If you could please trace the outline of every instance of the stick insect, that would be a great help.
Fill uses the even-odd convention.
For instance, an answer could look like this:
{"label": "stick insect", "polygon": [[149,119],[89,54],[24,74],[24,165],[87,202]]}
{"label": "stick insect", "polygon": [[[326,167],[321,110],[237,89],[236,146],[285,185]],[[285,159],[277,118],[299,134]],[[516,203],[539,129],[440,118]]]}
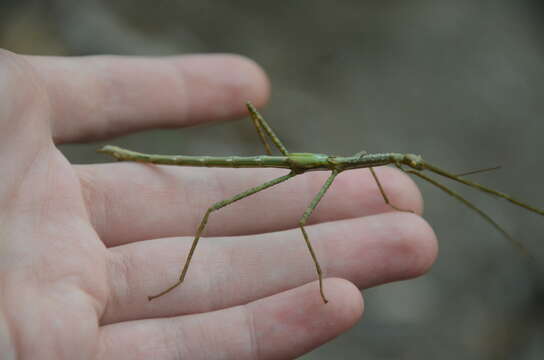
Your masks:
{"label": "stick insect", "polygon": [[[331,171],[330,175],[299,220],[298,224],[316,269],[318,278],[320,295],[324,303],[328,302],[323,289],[323,276],[321,268],[305,228],[306,223],[314,210],[337,176],[343,171],[362,168],[368,168],[385,203],[397,211],[412,211],[398,208],[390,202],[379,179],[373,168],[374,167],[392,164],[405,173],[412,174],[435,186],[460,201],[479,215],[523,251],[523,245],[514,239],[494,220],[471,202],[455,192],[422,172],[426,170],[503,199],[537,214],[544,215],[544,211],[515,199],[508,195],[472,181],[466,180],[462,176],[475,173],[453,174],[428,163],[419,155],[395,153],[376,153],[372,154],[362,151],[347,157],[310,153],[290,153],[272,129],[252,104],[247,102],[247,108],[267,155],[251,156],[246,157],[238,156],[223,157],[219,156],[156,155],[137,152],[110,145],[107,145],[97,151],[110,155],[118,160],[168,165],[208,167],[243,168],[277,168],[290,169],[289,173],[238,194],[228,199],[217,202],[206,210],[198,227],[178,280],[169,287],[157,294],[147,297],[150,301],[168,293],[183,283],[198,243],[205,228],[211,213],[240,200],[281,183],[309,171]],[[282,155],[273,157],[267,136]],[[487,171],[495,168],[479,170],[475,172]]]}

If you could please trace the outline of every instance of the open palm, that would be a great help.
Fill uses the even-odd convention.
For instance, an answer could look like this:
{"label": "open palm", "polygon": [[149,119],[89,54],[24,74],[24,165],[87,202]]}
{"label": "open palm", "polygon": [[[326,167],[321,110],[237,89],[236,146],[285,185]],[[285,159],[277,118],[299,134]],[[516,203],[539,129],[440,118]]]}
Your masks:
{"label": "open palm", "polygon": [[[173,292],[149,303],[147,296],[163,289],[175,280],[203,211],[213,203],[279,175],[277,170],[225,170],[174,168],[128,163],[74,166],[56,149],[55,143],[85,141],[105,138],[147,128],[181,126],[242,116],[246,99],[263,105],[269,92],[266,77],[256,65],[246,59],[229,55],[193,56],[159,59],[108,57],[67,58],[25,57],[0,51],[0,351],[4,359],[128,359],[295,358],[350,328],[362,314],[362,299],[356,287],[348,281],[330,277],[324,284],[330,303],[324,306],[319,295],[313,265],[295,222],[324,180],[324,175],[310,174],[241,202],[213,216],[197,252],[185,283]],[[313,218],[317,224],[307,227],[326,275],[347,279],[362,288],[422,274],[434,260],[437,246],[432,231],[418,215],[389,212],[367,171],[342,175]],[[391,198],[401,207],[421,210],[421,200],[413,183],[395,170],[382,168],[380,177]],[[282,200],[296,195],[297,199],[290,204]]]}

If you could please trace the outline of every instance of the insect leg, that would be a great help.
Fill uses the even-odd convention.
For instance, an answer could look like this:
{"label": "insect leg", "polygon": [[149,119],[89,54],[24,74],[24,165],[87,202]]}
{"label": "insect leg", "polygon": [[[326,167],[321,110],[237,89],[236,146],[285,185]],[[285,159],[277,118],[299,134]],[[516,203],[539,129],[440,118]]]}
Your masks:
{"label": "insect leg", "polygon": [[411,210],[407,210],[399,208],[392,204],[388,198],[373,168],[374,167],[369,167],[369,169],[375,181],[384,200],[387,205],[388,205],[395,210],[405,212],[409,212],[413,213],[415,212]]}
{"label": "insect leg", "polygon": [[304,239],[309,250],[317,271],[319,283],[319,288],[322,299],[325,304],[328,302],[324,294],[322,280],[322,271],[313,248],[311,244],[307,233],[304,226],[314,210],[328,189],[331,185],[337,175],[338,175],[339,171],[333,170],[331,174],[324,184],[320,190],[316,195],[309,206],[304,213],[302,217],[299,221],[299,226],[302,232]]}
{"label": "insect leg", "polygon": [[530,257],[529,253],[521,242],[515,239],[494,220],[486,213],[464,197],[453,190],[416,170],[405,169],[400,166],[397,166],[403,171],[414,175],[424,180],[437,187],[449,195],[455,198],[477,213],[479,215],[487,222],[493,226],[497,230],[525,255]]}
{"label": "insect leg", "polygon": [[504,199],[516,205],[524,208],[532,212],[542,215],[544,215],[544,209],[540,209],[518,200],[504,193],[495,190],[472,181],[467,180],[459,176],[457,176],[439,168],[427,163],[422,166],[426,169],[442,176],[449,178],[453,180],[464,184],[471,187],[487,193]]}
{"label": "insect leg", "polygon": [[285,181],[297,175],[296,173],[292,172],[288,174],[277,178],[238,194],[229,199],[224,200],[216,203],[207,209],[200,223],[183,267],[180,274],[178,281],[171,286],[157,294],[147,297],[150,301],[166,294],[178,286],[183,282],[195,250],[202,233],[207,223],[209,216],[212,212],[220,209],[237,201]]}
{"label": "insect leg", "polygon": [[[252,121],[255,127],[261,141],[265,149],[266,154],[271,155],[272,155],[272,152],[270,147],[266,139],[266,137],[262,127],[257,117],[253,116],[250,109],[251,117]],[[249,110],[249,106],[248,104],[248,108]]]}
{"label": "insect leg", "polygon": [[249,102],[247,102],[246,105],[251,116],[253,122],[261,139],[261,141],[265,147],[265,149],[270,156],[271,150],[266,141],[263,131],[266,133],[274,144],[283,155],[288,156],[289,152],[280,140],[272,129],[264,119],[253,105]]}

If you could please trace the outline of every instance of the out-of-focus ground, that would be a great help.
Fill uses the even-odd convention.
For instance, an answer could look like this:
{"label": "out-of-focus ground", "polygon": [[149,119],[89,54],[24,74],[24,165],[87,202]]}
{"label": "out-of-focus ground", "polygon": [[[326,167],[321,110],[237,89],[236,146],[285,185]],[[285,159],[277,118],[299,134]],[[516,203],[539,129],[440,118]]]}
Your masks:
{"label": "out-of-focus ground", "polygon": [[[263,112],[291,150],[351,155],[362,149],[373,152],[390,151],[420,153],[431,162],[456,172],[500,164],[504,169],[472,178],[543,207],[544,203],[544,155],[542,150],[544,130],[544,6],[537,0],[499,0],[327,1],[323,0],[278,2],[236,1],[73,1],[69,0],[27,1],[0,1],[0,46],[20,53],[66,55],[107,54],[158,55],[203,52],[234,52],[253,58],[267,70],[273,85],[272,101]],[[480,205],[529,249],[535,260],[532,265],[497,232],[473,213],[437,190],[422,183],[427,217],[440,238],[441,255],[430,273],[422,278],[366,290],[366,316],[353,330],[304,357],[308,359],[542,359],[544,355],[544,219],[496,199],[454,186]],[[125,137],[115,143],[149,151],[194,154],[253,154],[263,152],[248,121],[191,129],[149,132]],[[65,146],[61,148],[74,163],[105,161],[94,153],[97,144]]]}

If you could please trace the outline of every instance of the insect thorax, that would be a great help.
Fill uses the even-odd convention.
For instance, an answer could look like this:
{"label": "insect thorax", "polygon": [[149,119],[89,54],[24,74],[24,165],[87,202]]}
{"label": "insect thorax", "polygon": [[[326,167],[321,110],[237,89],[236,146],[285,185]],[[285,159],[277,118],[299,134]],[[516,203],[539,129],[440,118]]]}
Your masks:
{"label": "insect thorax", "polygon": [[329,162],[329,156],[324,154],[306,153],[290,153],[288,156],[288,161],[293,171],[299,171],[303,172],[307,170],[313,169],[324,168],[331,168],[331,164]]}

